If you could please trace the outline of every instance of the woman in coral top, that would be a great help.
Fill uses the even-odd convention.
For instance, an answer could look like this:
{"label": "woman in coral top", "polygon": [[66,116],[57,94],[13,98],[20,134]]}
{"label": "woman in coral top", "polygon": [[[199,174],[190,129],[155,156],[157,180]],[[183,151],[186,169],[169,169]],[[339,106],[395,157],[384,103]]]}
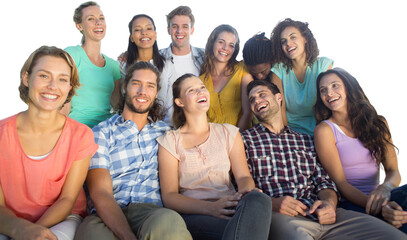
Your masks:
{"label": "woman in coral top", "polygon": [[[178,129],[170,131],[157,139],[159,143],[158,157],[160,182],[162,198],[165,207],[178,211],[185,220],[187,227],[194,239],[248,239],[267,239],[271,220],[271,201],[269,197],[256,190],[246,162],[243,142],[237,127],[227,124],[208,123],[206,114],[209,108],[210,96],[205,86],[199,78],[191,74],[185,74],[176,80],[173,85],[174,107],[173,124]],[[232,173],[236,182],[238,190],[237,193],[231,179],[230,173]]]}
{"label": "woman in coral top", "polygon": [[208,113],[209,122],[222,123],[228,123],[238,127],[242,130],[249,128],[251,125],[252,116],[246,92],[247,85],[253,79],[246,69],[243,62],[239,62],[236,60],[239,50],[240,43],[237,31],[231,25],[220,25],[213,30],[208,39],[205,49],[204,61],[201,67],[200,74],[200,78],[204,83],[210,94],[211,98],[210,107]]}
{"label": "woman in coral top", "polygon": [[69,102],[79,84],[77,70],[73,60],[68,53],[58,48],[43,46],[32,53],[23,66],[20,73],[20,98],[29,105],[27,110],[0,121],[0,239],[73,239],[76,229],[86,212],[86,199],[82,186],[84,182],[91,157],[97,149],[92,132],[88,127],[58,112],[64,104]]}

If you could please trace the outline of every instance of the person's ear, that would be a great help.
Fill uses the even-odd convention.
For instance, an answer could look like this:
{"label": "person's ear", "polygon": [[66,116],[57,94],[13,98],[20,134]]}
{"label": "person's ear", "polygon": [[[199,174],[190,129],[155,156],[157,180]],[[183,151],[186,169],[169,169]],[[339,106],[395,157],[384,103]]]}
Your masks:
{"label": "person's ear", "polygon": [[79,23],[75,23],[76,28],[81,32],[83,31],[83,28],[81,24]]}
{"label": "person's ear", "polygon": [[22,78],[22,82],[24,86],[29,87],[29,75],[27,71],[24,73],[23,72]]}
{"label": "person's ear", "polygon": [[174,101],[175,104],[179,107],[184,107],[184,105],[181,100],[180,98],[176,98]]}

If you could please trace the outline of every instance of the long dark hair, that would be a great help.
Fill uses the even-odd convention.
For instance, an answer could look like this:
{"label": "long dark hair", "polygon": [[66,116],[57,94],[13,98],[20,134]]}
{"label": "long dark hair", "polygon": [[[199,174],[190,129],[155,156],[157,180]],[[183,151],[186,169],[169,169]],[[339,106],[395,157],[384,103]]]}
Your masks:
{"label": "long dark hair", "polygon": [[281,38],[281,33],[288,27],[295,27],[302,35],[306,40],[305,46],[306,60],[309,67],[316,61],[319,54],[319,51],[317,43],[311,31],[308,27],[308,22],[295,21],[289,18],[287,18],[279,22],[273,30],[270,38],[272,42],[272,49],[273,55],[272,63],[283,63],[288,73],[290,69],[292,69],[293,64],[291,60],[285,54],[282,49]]}
{"label": "long dark hair", "polygon": [[[135,71],[142,70],[149,70],[151,71],[156,75],[157,79],[157,92],[159,92],[160,88],[160,73],[156,66],[148,62],[140,61],[133,64],[128,67],[126,75],[122,84],[122,89],[126,88]],[[165,112],[160,100],[157,98],[155,98],[153,106],[150,110],[148,114],[148,116],[154,121],[161,120],[165,117]],[[119,114],[122,114],[124,108],[125,102],[126,93],[122,93],[120,97],[119,106]]]}
{"label": "long dark hair", "polygon": [[[127,70],[130,65],[131,65],[137,60],[139,56],[138,49],[137,45],[129,39],[127,53]],[[154,64],[158,69],[161,73],[162,71],[164,66],[165,60],[163,56],[159,53],[159,49],[158,47],[157,40],[156,40],[153,45],[153,60]],[[145,14],[137,14],[139,15],[135,15],[129,23],[128,26],[130,34],[132,34],[132,30],[133,22],[137,19],[143,17],[149,19],[152,23],[154,27],[154,31],[156,31],[156,27],[154,22],[153,19],[149,16]]]}
{"label": "long dark hair", "polygon": [[376,159],[377,164],[385,160],[385,156],[388,143],[395,147],[390,141],[391,137],[390,131],[383,116],[377,114],[376,110],[371,104],[357,81],[353,76],[343,69],[339,68],[334,68],[320,74],[317,79],[317,100],[314,109],[315,116],[317,124],[324,120],[329,119],[332,115],[332,111],[326,107],[322,101],[319,86],[323,77],[329,74],[336,74],[343,82],[346,90],[347,108],[347,113],[351,123],[351,127],[354,134],[370,152],[372,156]]}
{"label": "long dark hair", "polygon": [[214,68],[214,61],[215,57],[214,55],[213,48],[218,37],[222,32],[228,32],[234,34],[236,39],[235,48],[233,53],[227,64],[227,69],[230,70],[230,73],[233,74],[235,65],[239,62],[236,60],[237,54],[238,56],[240,46],[240,42],[238,34],[236,30],[236,29],[231,26],[226,24],[222,24],[215,28],[212,32],[208,38],[207,43],[205,48],[204,61],[201,67],[200,71],[200,75],[205,74],[205,80],[207,76],[207,75],[212,73],[212,71]]}
{"label": "long dark hair", "polygon": [[[176,104],[174,102],[173,107],[173,115],[172,119],[174,128],[178,128],[182,126],[186,123],[186,118],[183,109]],[[187,79],[193,77],[197,77],[193,74],[187,73],[178,78],[173,84],[172,88],[173,94],[173,102],[175,99],[180,97],[181,89],[181,85],[183,81]]]}

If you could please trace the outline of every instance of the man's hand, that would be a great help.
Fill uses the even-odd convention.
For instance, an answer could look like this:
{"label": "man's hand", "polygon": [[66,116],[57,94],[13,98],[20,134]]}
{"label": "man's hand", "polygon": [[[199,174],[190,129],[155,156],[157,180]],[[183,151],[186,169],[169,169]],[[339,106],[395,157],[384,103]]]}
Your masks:
{"label": "man's hand", "polygon": [[332,224],[336,222],[336,208],[334,204],[329,201],[325,200],[318,200],[314,202],[314,203],[311,207],[309,213],[311,214],[315,213],[317,215],[319,223],[322,224]]}
{"label": "man's hand", "polygon": [[403,209],[395,202],[391,201],[384,205],[382,209],[382,215],[385,220],[397,228],[400,228],[403,224],[407,223],[407,211],[403,211]]}
{"label": "man's hand", "polygon": [[299,214],[305,216],[306,216],[306,212],[305,212],[308,208],[304,204],[290,196],[283,196],[285,197],[274,198],[272,199],[273,203],[272,205],[273,209],[273,211],[278,212],[285,215],[292,216],[296,216]]}

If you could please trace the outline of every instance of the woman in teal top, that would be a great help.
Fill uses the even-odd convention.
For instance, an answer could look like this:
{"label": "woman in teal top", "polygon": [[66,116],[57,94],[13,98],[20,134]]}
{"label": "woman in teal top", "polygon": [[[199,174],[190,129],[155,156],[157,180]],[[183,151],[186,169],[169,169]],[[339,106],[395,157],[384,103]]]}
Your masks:
{"label": "woman in teal top", "polygon": [[106,28],[105,17],[96,2],[87,2],[82,4],[75,10],[74,19],[77,29],[83,34],[81,47],[80,45],[69,47],[65,49],[73,58],[78,68],[79,76],[81,87],[76,91],[76,95],[73,97],[70,105],[64,107],[62,111],[70,117],[80,122],[85,124],[91,128],[111,116],[111,106],[116,106],[118,102],[120,95],[119,87],[120,71],[118,63],[100,52],[101,46],[101,40],[105,37]]}
{"label": "woman in teal top", "polygon": [[315,126],[315,119],[313,111],[313,107],[316,101],[316,79],[320,73],[332,68],[333,62],[330,58],[322,57],[318,58],[319,51],[316,40],[308,27],[308,23],[297,21],[288,18],[278,23],[273,30],[271,35],[273,55],[273,63],[275,63],[272,68],[272,82],[276,84],[284,95],[282,114],[286,125],[288,125],[297,132],[313,135]]}

